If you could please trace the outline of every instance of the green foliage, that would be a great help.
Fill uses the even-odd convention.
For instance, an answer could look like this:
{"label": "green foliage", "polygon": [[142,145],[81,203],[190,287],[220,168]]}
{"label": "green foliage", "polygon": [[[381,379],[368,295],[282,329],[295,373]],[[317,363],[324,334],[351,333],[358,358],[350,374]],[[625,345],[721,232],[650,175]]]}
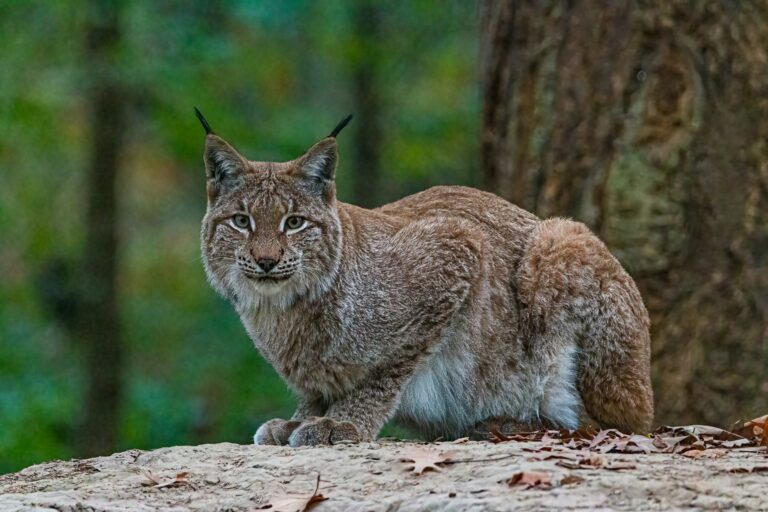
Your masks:
{"label": "green foliage", "polygon": [[[288,160],[301,153],[353,108],[351,68],[358,59],[380,59],[375,84],[383,98],[382,168],[385,175],[382,199],[389,200],[437,183],[472,183],[476,172],[478,111],[475,7],[468,2],[397,1],[379,10],[380,39],[362,44],[351,14],[357,2],[242,2],[124,2],[119,76],[129,96],[129,122],[120,171],[119,281],[122,334],[127,350],[120,448],[148,448],[171,444],[229,441],[246,443],[261,420],[292,414],[293,400],[288,390],[251,344],[232,309],[209,289],[200,265],[198,241],[199,223],[205,207],[201,154],[203,134],[191,110],[198,105],[219,132],[253,160]],[[6,179],[0,191],[0,425],[0,474],[46,459],[73,457],[73,433],[81,413],[84,375],[78,341],[41,299],[53,284],[44,276],[54,262],[73,262],[88,247],[83,247],[83,176],[90,154],[88,77],[83,68],[83,26],[89,14],[78,1],[57,2],[7,2],[0,6],[0,29],[5,39],[0,63],[0,166]],[[352,133],[340,137],[341,165],[338,176],[341,199],[352,200],[347,177],[355,173]]]}

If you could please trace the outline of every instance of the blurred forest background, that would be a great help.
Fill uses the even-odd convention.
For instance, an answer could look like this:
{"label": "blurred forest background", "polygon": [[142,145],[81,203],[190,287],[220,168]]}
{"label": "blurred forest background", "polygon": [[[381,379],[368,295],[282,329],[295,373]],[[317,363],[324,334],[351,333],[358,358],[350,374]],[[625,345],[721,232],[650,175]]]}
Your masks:
{"label": "blurred forest background", "polygon": [[0,164],[5,180],[0,199],[0,474],[48,459],[106,453],[120,449],[225,441],[245,443],[262,420],[291,415],[294,399],[250,343],[233,310],[207,286],[199,257],[198,232],[205,205],[202,153],[203,133],[191,110],[198,105],[218,132],[254,160],[288,160],[300,154],[349,111],[357,117],[340,139],[339,196],[343,200],[371,207],[436,184],[469,184],[490,190],[542,216],[565,215],[585,222],[600,235],[639,283],[652,317],[657,423],[722,423],[766,413],[768,403],[768,1],[509,1],[467,2],[345,0],[337,2],[92,1],[0,3],[4,50],[0,55]]}

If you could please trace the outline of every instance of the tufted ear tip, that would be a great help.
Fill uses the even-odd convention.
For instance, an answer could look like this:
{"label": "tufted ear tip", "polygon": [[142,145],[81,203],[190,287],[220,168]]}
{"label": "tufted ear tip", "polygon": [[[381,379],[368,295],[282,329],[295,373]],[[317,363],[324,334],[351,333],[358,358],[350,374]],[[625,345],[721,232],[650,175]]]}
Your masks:
{"label": "tufted ear tip", "polygon": [[196,116],[203,127],[206,133],[206,135],[210,135],[214,134],[214,133],[209,124],[203,115],[197,107],[194,107],[194,109]]}
{"label": "tufted ear tip", "polygon": [[353,114],[350,114],[341,120],[328,136],[328,138],[336,138],[341,131],[346,127],[353,118]]}

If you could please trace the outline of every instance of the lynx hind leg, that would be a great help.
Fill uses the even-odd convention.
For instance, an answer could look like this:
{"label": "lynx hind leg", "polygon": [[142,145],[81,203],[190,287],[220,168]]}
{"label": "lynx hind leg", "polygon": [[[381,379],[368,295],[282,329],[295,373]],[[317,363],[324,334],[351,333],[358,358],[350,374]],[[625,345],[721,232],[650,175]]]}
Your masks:
{"label": "lynx hind leg", "polygon": [[533,339],[549,330],[572,338],[577,350],[576,384],[587,413],[604,427],[612,427],[627,431],[647,432],[653,417],[653,397],[650,379],[650,344],[648,315],[634,282],[600,240],[583,224],[563,219],[551,219],[541,222],[532,235],[518,271],[518,286],[523,334]]}

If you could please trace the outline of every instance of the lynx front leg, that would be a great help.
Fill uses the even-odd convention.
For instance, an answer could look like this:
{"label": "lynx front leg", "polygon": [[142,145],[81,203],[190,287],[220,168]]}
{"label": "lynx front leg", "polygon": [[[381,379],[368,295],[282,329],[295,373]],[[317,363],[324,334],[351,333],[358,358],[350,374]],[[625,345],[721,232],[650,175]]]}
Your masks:
{"label": "lynx front leg", "polygon": [[288,445],[291,434],[301,425],[304,420],[324,414],[326,408],[320,399],[299,398],[297,409],[290,420],[278,419],[273,419],[268,421],[261,425],[254,436],[254,444],[259,445]]}
{"label": "lynx front leg", "polygon": [[360,387],[352,391],[330,405],[325,417],[310,418],[293,431],[289,438],[289,444],[294,447],[333,444],[343,441],[360,442],[373,441],[384,424],[394,411],[401,388],[405,380],[404,375],[391,375],[387,376],[372,376]]}
{"label": "lynx front leg", "polygon": [[[366,329],[355,333],[355,338],[368,339],[374,332],[376,342],[368,345],[369,351],[378,352],[377,368],[367,374],[357,387],[331,403],[324,417],[304,421],[289,437],[290,446],[330,444],[344,440],[356,442],[373,441],[386,421],[394,414],[404,387],[420,362],[430,355],[432,348],[438,345],[457,313],[466,302],[473,288],[481,286],[479,276],[485,271],[482,264],[483,240],[477,239],[472,225],[462,221],[430,218],[411,223],[396,234],[377,256],[376,271],[387,270],[369,281],[378,283],[376,293],[368,296],[369,303],[358,304],[353,314],[359,315],[347,322],[352,326],[365,325]],[[381,296],[388,299],[386,314],[370,315],[370,311],[380,307]]]}

